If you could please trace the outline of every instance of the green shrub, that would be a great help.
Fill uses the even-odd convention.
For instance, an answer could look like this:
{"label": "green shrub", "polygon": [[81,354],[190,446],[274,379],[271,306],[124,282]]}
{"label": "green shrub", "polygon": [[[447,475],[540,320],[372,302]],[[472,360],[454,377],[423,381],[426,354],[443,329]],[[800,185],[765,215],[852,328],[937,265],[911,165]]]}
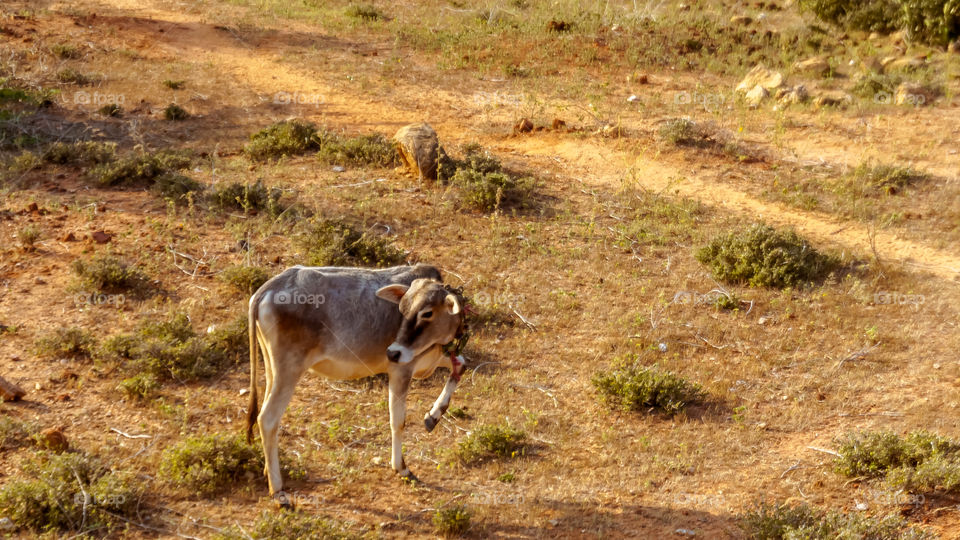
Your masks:
{"label": "green shrub", "polygon": [[255,161],[265,161],[269,159],[278,159],[284,156],[298,155],[319,147],[319,141],[316,126],[311,123],[300,120],[290,120],[274,124],[250,136],[251,142],[245,147],[245,151],[250,158]]}
{"label": "green shrub", "polygon": [[97,256],[88,261],[78,259],[74,261],[72,268],[79,280],[78,289],[89,294],[107,293],[112,294],[128,292],[138,293],[143,292],[147,285],[148,281],[145,275],[139,270],[116,256],[107,254]]}
{"label": "green shrub", "polygon": [[71,68],[68,68],[61,70],[57,73],[56,77],[59,82],[66,84],[74,84],[80,86],[84,86],[92,83],[92,79],[76,70]]}
{"label": "green shrub", "polygon": [[29,529],[35,533],[53,531],[81,531],[85,533],[100,529],[108,530],[121,523],[114,515],[134,517],[144,490],[132,474],[111,471],[97,459],[82,453],[66,453],[57,454],[44,452],[26,464],[21,475],[0,487],[0,514],[11,519],[17,527]]}
{"label": "green shrub", "polygon": [[108,142],[79,141],[72,143],[57,142],[51,145],[46,149],[42,159],[48,163],[68,165],[96,165],[110,162],[115,159],[116,143]]}
{"label": "green shrub", "polygon": [[98,113],[103,116],[110,117],[121,117],[123,110],[121,106],[115,103],[105,105],[99,109],[98,108]]}
{"label": "green shrub", "polygon": [[164,451],[161,458],[159,473],[165,482],[177,488],[205,497],[213,496],[225,490],[235,483],[249,476],[260,479],[265,465],[261,453],[238,434],[213,434],[190,437]]}
{"label": "green shrub", "polygon": [[910,38],[921,42],[935,45],[944,46],[960,37],[960,4],[955,0],[900,0],[903,14],[902,25]]}
{"label": "green shrub", "polygon": [[432,520],[436,533],[444,537],[453,537],[460,536],[466,533],[470,529],[471,512],[463,505],[454,505],[448,508],[435,510]]}
{"label": "green shrub", "polygon": [[483,211],[492,212],[504,207],[521,207],[525,206],[535,186],[535,181],[529,177],[518,178],[502,172],[484,173],[470,169],[460,169],[452,177],[451,184],[460,189],[460,200],[467,206]]}
{"label": "green shrub", "polygon": [[182,107],[174,103],[171,103],[165,108],[163,113],[164,117],[167,121],[181,121],[189,118],[190,114]]}
{"label": "green shrub", "polygon": [[125,379],[119,383],[118,388],[126,395],[132,398],[140,400],[145,400],[153,396],[160,385],[155,375],[151,373],[141,373]]}
{"label": "green shrub", "polygon": [[141,374],[150,374],[159,381],[171,380],[190,381],[214,375],[233,363],[246,351],[246,326],[244,318],[242,338],[238,338],[237,323],[232,323],[212,332],[200,335],[195,332],[186,314],[176,313],[168,320],[142,323],[134,333],[113,336],[105,341],[100,351],[100,359],[124,363],[129,370]]}
{"label": "green shrub", "polygon": [[345,15],[366,21],[376,21],[384,18],[383,14],[376,6],[369,4],[351,4],[346,10]]}
{"label": "green shrub", "polygon": [[889,33],[898,30],[905,30],[911,39],[924,43],[943,46],[960,37],[960,5],[954,0],[801,0],[799,4],[802,9],[810,11],[821,20],[843,28],[872,32]]}
{"label": "green shrub", "polygon": [[846,539],[895,540],[922,540],[934,538],[932,534],[910,526],[898,514],[876,517],[856,513],[846,514],[836,511],[825,511],[813,508],[805,504],[792,505],[782,504],[762,504],[757,508],[748,512],[742,517],[742,527],[749,538],[759,540]]}
{"label": "green shrub", "polygon": [[675,118],[664,122],[660,127],[658,133],[660,140],[678,146],[705,147],[713,144],[710,134],[702,127],[692,120],[685,118]]}
{"label": "green shrub", "polygon": [[668,371],[661,370],[656,367],[643,367],[635,354],[616,360],[613,370],[595,373],[591,380],[601,400],[612,406],[628,411],[642,411],[655,408],[667,414],[675,414],[689,404],[701,400],[703,396],[700,386],[690,382]]}
{"label": "green shrub", "polygon": [[0,414],[0,451],[5,450],[13,449],[29,445],[33,434],[36,430],[36,426],[8,415],[6,414]]}
{"label": "green shrub", "polygon": [[321,162],[340,165],[386,167],[399,165],[399,157],[394,144],[381,134],[365,135],[349,138],[325,131],[317,134],[319,149],[317,156]]}
{"label": "green shrub", "polygon": [[50,335],[37,340],[36,345],[39,354],[46,357],[70,357],[75,358],[90,357],[97,341],[89,331],[75,327],[60,327]]}
{"label": "green shrub", "polygon": [[166,87],[172,90],[179,90],[185,87],[185,80],[163,80],[162,84]]}
{"label": "green shrub", "polygon": [[285,540],[293,538],[311,540],[349,540],[361,537],[349,531],[347,527],[332,519],[289,510],[265,511],[248,532],[236,526],[226,529],[212,537],[216,540],[248,540],[254,538],[261,540]]}
{"label": "green shrub", "polygon": [[295,240],[297,244],[304,252],[305,264],[313,266],[369,266],[386,267],[400,264],[406,259],[403,251],[394,247],[388,239],[380,237],[368,232],[359,232],[343,222],[332,220],[314,220],[308,224]]}
{"label": "green shrub", "polygon": [[279,202],[283,191],[279,188],[267,188],[259,178],[254,184],[246,184],[235,182],[215,185],[209,197],[212,205],[218,209],[226,211],[233,210],[253,213],[265,211],[271,215],[277,215],[283,210]]}
{"label": "green shrub", "polygon": [[222,281],[230,286],[236,291],[240,293],[249,295],[254,292],[270,278],[269,274],[263,268],[251,266],[235,265],[226,268],[219,276]]}
{"label": "green shrub", "polygon": [[155,178],[151,189],[165,199],[177,203],[182,203],[192,201],[192,194],[202,193],[204,187],[197,181],[187,176],[174,172],[166,172]]}
{"label": "green shrub", "polygon": [[853,477],[885,478],[891,485],[909,490],[930,491],[936,490],[955,491],[960,487],[960,443],[923,431],[914,431],[903,437],[891,432],[861,432],[850,434],[838,441],[840,457],[834,463],[835,470],[841,474]]}
{"label": "green shrub", "polygon": [[901,191],[908,186],[927,179],[927,175],[911,168],[892,165],[876,164],[865,162],[859,165],[842,181],[840,189],[849,191],[853,196],[862,197],[873,195],[878,193],[895,194]]}
{"label": "green shrub", "polygon": [[36,242],[41,238],[41,230],[36,225],[30,224],[24,226],[17,231],[17,237],[22,249],[26,251],[34,251]]}
{"label": "green shrub", "polygon": [[82,55],[81,51],[74,45],[65,43],[59,43],[61,44],[56,44],[50,47],[50,51],[56,56],[62,59],[76,59],[81,57]]}
{"label": "green shrub", "polygon": [[746,283],[754,287],[763,286],[781,288],[796,286],[821,279],[840,264],[835,256],[821,254],[793,231],[779,231],[764,225],[757,224],[742,232],[733,232],[716,237],[706,246],[696,252],[696,259],[709,267],[714,277],[732,283]]}
{"label": "green shrub", "polygon": [[190,157],[183,152],[167,151],[161,151],[152,153],[141,153],[110,162],[106,162],[91,170],[91,176],[103,186],[129,185],[152,185],[160,176],[187,168],[191,162]]}
{"label": "green shrub", "polygon": [[514,458],[525,454],[527,447],[526,441],[527,435],[521,430],[506,424],[500,425],[483,425],[478,427],[471,432],[459,443],[456,453],[457,457],[464,463],[469,464],[481,462],[489,459],[504,458]]}

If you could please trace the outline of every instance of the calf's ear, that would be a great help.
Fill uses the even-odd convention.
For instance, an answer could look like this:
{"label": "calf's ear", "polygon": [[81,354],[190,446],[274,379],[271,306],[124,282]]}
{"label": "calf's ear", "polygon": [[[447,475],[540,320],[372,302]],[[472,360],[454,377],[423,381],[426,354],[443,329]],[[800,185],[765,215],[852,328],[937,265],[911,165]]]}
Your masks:
{"label": "calf's ear", "polygon": [[445,299],[445,304],[447,307],[450,314],[454,315],[459,314],[461,310],[461,306],[459,301],[455,295],[448,294]]}
{"label": "calf's ear", "polygon": [[394,303],[399,304],[402,298],[409,288],[408,286],[400,284],[395,284],[393,285],[386,286],[376,291],[376,296],[380,298]]}

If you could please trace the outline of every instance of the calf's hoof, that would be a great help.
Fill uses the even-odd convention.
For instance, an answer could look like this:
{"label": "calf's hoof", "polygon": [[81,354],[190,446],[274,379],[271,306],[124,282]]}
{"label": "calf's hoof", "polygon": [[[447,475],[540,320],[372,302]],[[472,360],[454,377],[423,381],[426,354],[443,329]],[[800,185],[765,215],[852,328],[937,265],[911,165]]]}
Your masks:
{"label": "calf's hoof", "polygon": [[439,420],[434,418],[428,414],[424,419],[425,427],[427,432],[431,432],[437,425]]}
{"label": "calf's hoof", "polygon": [[401,480],[407,483],[414,484],[419,484],[420,481],[411,471],[407,470],[406,472],[400,473]]}
{"label": "calf's hoof", "polygon": [[277,507],[281,509],[292,510],[294,509],[293,499],[284,491],[279,491],[272,496],[274,502]]}

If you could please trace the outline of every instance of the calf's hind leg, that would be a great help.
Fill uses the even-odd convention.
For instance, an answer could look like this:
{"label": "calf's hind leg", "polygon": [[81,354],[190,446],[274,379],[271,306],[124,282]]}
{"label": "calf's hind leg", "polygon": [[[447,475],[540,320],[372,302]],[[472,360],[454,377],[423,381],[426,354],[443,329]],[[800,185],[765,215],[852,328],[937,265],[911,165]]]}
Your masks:
{"label": "calf's hind leg", "polygon": [[286,499],[282,495],[282,479],[279,462],[278,432],[281,419],[293,396],[296,385],[303,373],[299,360],[290,354],[278,353],[279,358],[269,358],[273,365],[273,377],[258,418],[265,460],[265,466],[271,495],[278,497],[281,503]]}

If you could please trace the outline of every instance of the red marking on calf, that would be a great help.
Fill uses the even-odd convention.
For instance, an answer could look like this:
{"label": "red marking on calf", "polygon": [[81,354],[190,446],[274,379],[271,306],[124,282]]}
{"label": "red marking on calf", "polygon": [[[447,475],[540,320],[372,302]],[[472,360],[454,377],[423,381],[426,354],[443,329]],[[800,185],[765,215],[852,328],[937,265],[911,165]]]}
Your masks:
{"label": "red marking on calf", "polygon": [[463,371],[464,363],[459,360],[452,352],[450,356],[451,362],[451,373],[450,378],[459,383],[461,376]]}

